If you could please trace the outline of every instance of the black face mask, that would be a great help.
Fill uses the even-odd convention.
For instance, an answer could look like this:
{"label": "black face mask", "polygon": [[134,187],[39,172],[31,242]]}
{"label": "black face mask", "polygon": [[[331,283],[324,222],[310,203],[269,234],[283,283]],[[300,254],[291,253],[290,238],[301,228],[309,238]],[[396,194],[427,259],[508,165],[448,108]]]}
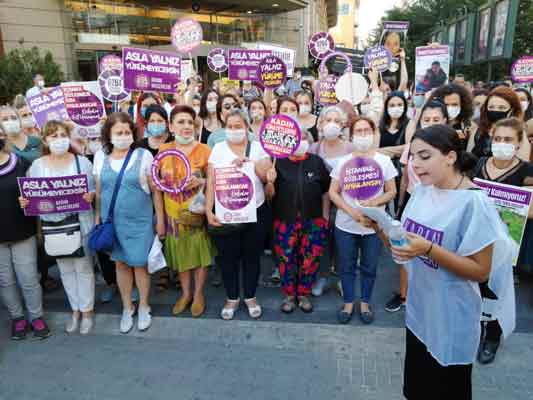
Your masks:
{"label": "black face mask", "polygon": [[509,111],[487,111],[487,115],[488,119],[491,123],[494,123],[507,117],[508,117]]}
{"label": "black face mask", "polygon": [[2,139],[4,138],[0,139],[0,150],[1,152],[4,148],[6,143],[6,139]]}

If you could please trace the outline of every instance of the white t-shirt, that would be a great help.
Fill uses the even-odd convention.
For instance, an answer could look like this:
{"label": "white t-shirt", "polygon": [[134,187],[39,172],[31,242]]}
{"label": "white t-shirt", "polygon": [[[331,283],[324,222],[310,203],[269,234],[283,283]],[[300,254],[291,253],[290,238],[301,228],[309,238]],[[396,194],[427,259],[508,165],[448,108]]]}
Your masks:
{"label": "white t-shirt", "polygon": [[[125,170],[128,171],[134,165],[138,157],[142,157],[139,178],[140,184],[144,191],[149,194],[151,191],[149,186],[147,177],[151,170],[151,166],[154,158],[148,150],[140,148],[134,149],[134,151]],[[94,155],[94,161],[93,174],[96,179],[99,179],[102,171],[106,155],[101,149]],[[119,160],[110,159],[110,166],[115,172],[119,173],[126,158]]]}
{"label": "white t-shirt", "polygon": [[[374,234],[375,230],[364,227],[358,223],[348,214],[343,210],[339,208],[337,211],[335,226],[339,229],[349,233],[363,235]],[[396,177],[398,173],[389,157],[385,155],[376,152],[372,158],[378,164],[382,171],[384,182],[382,186],[373,198],[383,195],[384,191],[384,184],[388,181]],[[353,158],[352,153],[339,159],[330,175],[335,180],[340,181],[341,172],[345,163]],[[357,208],[357,201],[343,192],[341,192],[342,198],[352,207]],[[384,210],[385,206],[380,207]]]}
{"label": "white t-shirt", "polygon": [[[231,166],[233,161],[239,157],[231,150],[226,140],[222,142],[218,143],[214,146],[209,158],[208,162],[216,168]],[[249,143],[251,143],[249,159],[255,162],[269,158],[269,156],[263,149],[259,142],[254,141]],[[256,205],[258,209],[264,202],[265,198],[263,184],[259,178],[255,173],[255,169],[254,168],[253,178],[254,188],[256,195]]]}

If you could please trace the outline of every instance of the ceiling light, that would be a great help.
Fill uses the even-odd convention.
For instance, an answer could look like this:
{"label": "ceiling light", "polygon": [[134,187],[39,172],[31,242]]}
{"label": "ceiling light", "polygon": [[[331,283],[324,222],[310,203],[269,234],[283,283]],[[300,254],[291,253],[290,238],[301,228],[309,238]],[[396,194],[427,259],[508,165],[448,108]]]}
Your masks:
{"label": "ceiling light", "polygon": [[248,10],[247,13],[248,14],[252,14],[252,10]]}
{"label": "ceiling light", "polygon": [[273,6],[271,7],[279,7],[279,4],[275,3],[271,5]]}

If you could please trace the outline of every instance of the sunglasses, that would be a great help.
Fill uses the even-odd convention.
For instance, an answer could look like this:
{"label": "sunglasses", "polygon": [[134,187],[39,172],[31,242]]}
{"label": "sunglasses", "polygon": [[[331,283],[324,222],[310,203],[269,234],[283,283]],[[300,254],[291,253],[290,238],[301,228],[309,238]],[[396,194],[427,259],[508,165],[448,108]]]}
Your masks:
{"label": "sunglasses", "polygon": [[234,109],[238,108],[237,107],[235,104],[225,103],[227,104],[223,104],[223,108],[227,110]]}

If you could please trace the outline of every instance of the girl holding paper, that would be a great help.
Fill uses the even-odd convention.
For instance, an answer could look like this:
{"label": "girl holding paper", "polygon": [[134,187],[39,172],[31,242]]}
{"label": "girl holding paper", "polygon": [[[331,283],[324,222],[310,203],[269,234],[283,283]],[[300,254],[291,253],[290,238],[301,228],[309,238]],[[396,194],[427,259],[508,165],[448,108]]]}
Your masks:
{"label": "girl holding paper", "polygon": [[377,152],[375,147],[376,127],[372,119],[360,117],[355,120],[351,130],[354,151],[340,160],[331,173],[332,180],[329,192],[330,199],[338,208],[335,224],[335,240],[337,248],[338,265],[342,284],[344,305],[337,315],[339,323],[348,323],[352,318],[355,297],[354,292],[356,270],[359,269],[361,274],[361,299],[359,307],[359,315],[362,322],[368,325],[374,321],[374,314],[370,305],[381,246],[375,230],[369,224],[369,220],[358,210],[358,206],[385,208],[386,204],[396,196],[395,178],[398,174],[389,157]]}

